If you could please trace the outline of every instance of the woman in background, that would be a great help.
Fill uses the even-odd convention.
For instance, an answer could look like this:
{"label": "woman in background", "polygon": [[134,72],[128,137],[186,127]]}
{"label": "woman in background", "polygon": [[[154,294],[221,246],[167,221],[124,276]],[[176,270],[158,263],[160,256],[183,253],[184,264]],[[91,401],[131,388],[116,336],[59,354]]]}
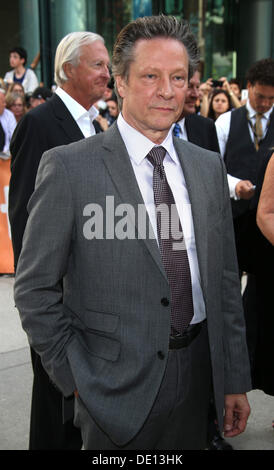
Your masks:
{"label": "woman in background", "polygon": [[209,107],[208,114],[207,118],[208,117],[216,121],[217,118],[222,114],[226,112],[231,110],[233,106],[232,105],[231,101],[230,96],[227,91],[221,88],[217,88],[213,90],[211,94]]}
{"label": "woman in background", "polygon": [[17,122],[18,123],[22,117],[23,117],[26,112],[26,106],[25,99],[21,94],[17,93],[8,93],[6,97],[6,106],[14,115]]}
{"label": "woman in background", "polygon": [[15,93],[20,94],[24,97],[25,97],[25,92],[24,87],[21,83],[13,82],[8,86],[7,95],[11,93]]}

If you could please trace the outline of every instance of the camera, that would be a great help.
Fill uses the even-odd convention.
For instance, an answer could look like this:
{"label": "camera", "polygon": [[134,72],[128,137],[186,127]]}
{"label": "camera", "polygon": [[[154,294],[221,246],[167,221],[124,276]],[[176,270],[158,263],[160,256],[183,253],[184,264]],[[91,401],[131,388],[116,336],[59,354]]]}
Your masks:
{"label": "camera", "polygon": [[212,80],[212,87],[222,87],[223,83],[223,81],[217,80]]}

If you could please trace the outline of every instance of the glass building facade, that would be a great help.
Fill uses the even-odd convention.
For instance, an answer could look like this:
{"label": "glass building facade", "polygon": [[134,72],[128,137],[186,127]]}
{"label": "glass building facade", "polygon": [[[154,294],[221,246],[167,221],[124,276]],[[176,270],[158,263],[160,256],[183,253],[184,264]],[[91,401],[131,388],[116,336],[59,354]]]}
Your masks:
{"label": "glass building facade", "polygon": [[13,17],[13,22],[7,33],[4,26],[0,34],[1,44],[0,77],[8,70],[8,49],[17,43],[27,48],[30,64],[39,51],[40,61],[36,69],[39,78],[48,86],[53,85],[53,64],[56,47],[61,38],[68,33],[74,31],[88,30],[96,32],[104,36],[110,56],[116,36],[123,26],[137,17],[161,13],[174,16],[188,20],[197,39],[201,54],[202,76],[204,80],[210,77],[217,78],[221,76],[237,77],[244,80],[246,70],[254,61],[266,57],[274,56],[274,0],[116,0],[10,0],[9,5],[1,6],[3,22],[5,26],[5,17],[10,20],[9,13],[9,7]]}

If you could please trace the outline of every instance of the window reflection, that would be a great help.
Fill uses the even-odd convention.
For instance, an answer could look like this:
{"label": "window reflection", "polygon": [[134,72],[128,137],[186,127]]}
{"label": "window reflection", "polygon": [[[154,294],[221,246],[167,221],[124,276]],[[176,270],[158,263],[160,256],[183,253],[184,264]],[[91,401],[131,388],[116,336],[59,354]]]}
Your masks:
{"label": "window reflection", "polygon": [[[44,43],[53,53],[60,39],[66,34],[73,31],[89,30],[97,32],[103,36],[108,50],[111,55],[116,38],[123,26],[132,20],[140,16],[163,13],[188,20],[197,39],[201,55],[203,76],[217,78],[224,75],[229,79],[232,75],[236,76],[236,29],[237,25],[236,6],[236,0],[97,0],[70,0],[68,9],[68,0],[39,0],[40,9],[43,19],[41,23],[49,37]],[[43,15],[43,8],[46,13],[45,4],[49,13]]]}

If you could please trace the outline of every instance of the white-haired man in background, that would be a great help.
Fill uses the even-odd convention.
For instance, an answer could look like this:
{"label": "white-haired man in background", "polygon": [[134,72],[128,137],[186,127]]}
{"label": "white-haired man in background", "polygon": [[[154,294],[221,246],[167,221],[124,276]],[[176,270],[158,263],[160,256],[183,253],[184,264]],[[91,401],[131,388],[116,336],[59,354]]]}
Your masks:
{"label": "white-haired man in background", "polygon": [[[43,153],[54,147],[71,143],[100,132],[100,125],[95,121],[98,111],[93,105],[101,98],[105,91],[110,78],[109,71],[109,56],[102,37],[97,34],[89,32],[75,32],[69,34],[62,39],[57,48],[55,59],[55,81],[58,86],[53,96],[45,103],[30,111],[20,122],[13,137],[11,144],[11,152],[12,156],[9,198],[9,215],[11,227],[15,269],[21,250],[24,231],[28,216],[27,205],[34,189],[37,170]],[[52,383],[44,370],[38,355],[31,349],[32,362],[34,375],[30,430],[30,450],[63,449],[80,449],[82,445],[80,433],[73,425],[70,401],[63,398],[61,393]]]}

